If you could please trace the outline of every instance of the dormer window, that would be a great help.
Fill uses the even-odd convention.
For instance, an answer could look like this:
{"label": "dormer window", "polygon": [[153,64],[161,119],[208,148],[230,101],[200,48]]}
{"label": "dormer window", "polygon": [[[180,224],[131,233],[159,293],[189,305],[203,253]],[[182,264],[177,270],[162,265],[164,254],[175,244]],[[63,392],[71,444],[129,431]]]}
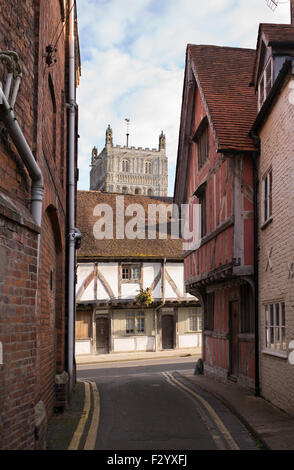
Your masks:
{"label": "dormer window", "polygon": [[269,93],[273,83],[273,62],[272,58],[270,58],[264,70],[261,75],[259,82],[258,89],[258,111],[260,110]]}

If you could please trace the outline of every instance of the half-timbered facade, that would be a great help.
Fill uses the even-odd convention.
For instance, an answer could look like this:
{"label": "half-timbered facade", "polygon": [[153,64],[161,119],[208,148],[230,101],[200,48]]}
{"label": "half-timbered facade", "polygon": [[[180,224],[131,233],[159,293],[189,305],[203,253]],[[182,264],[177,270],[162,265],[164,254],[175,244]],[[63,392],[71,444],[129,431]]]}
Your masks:
{"label": "half-timbered facade", "polygon": [[256,100],[253,89],[249,87],[255,54],[254,50],[226,47],[187,45],[186,61],[174,197],[175,204],[201,204],[201,220],[200,243],[196,250],[185,251],[185,285],[188,291],[200,298],[204,311],[203,361],[205,373],[215,374],[223,379],[229,378],[250,387],[254,385],[255,355],[254,330],[254,220],[253,164],[254,146],[249,134],[256,112]]}
{"label": "half-timbered facade", "polygon": [[[77,303],[76,322],[76,354],[92,354],[143,351],[158,351],[163,349],[190,348],[192,352],[201,351],[201,307],[198,299],[187,293],[184,284],[184,266],[182,256],[182,239],[173,239],[163,227],[156,227],[156,238],[150,234],[152,227],[148,226],[148,207],[157,204],[167,208],[172,198],[161,199],[96,191],[79,191],[77,225],[83,235],[83,242],[78,254],[76,299]],[[98,216],[102,210],[107,212],[110,207],[113,217],[113,238],[98,239],[95,225],[100,220]],[[132,211],[139,209],[143,210],[144,239],[142,234],[132,239],[127,238],[125,230],[132,221]],[[137,303],[136,297],[140,290],[149,288],[154,302],[148,306]]]}

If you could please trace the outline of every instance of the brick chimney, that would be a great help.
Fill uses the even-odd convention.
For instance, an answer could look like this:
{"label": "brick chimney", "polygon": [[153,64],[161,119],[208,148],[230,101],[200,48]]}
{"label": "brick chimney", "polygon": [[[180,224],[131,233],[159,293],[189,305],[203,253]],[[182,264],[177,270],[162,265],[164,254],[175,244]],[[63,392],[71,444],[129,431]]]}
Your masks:
{"label": "brick chimney", "polygon": [[294,0],[290,0],[290,13],[291,21],[291,25],[294,26]]}

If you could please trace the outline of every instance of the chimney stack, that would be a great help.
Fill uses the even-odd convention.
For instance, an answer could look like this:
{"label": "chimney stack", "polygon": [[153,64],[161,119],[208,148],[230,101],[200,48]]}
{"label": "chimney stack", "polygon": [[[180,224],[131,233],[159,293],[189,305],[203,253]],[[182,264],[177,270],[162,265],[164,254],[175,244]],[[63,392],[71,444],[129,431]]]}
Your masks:
{"label": "chimney stack", "polygon": [[291,21],[291,25],[294,26],[294,0],[290,0],[290,13]]}

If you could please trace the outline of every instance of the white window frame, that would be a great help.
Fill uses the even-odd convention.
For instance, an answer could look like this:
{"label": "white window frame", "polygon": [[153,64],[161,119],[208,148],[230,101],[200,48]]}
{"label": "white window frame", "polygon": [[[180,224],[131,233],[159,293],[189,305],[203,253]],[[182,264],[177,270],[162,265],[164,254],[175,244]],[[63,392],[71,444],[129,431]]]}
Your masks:
{"label": "white window frame", "polygon": [[[260,110],[268,95],[271,88],[273,84],[273,59],[274,58],[270,57],[260,77],[258,85],[258,111]],[[269,73],[269,68],[270,70],[270,76]]]}
{"label": "white window frame", "polygon": [[268,220],[272,218],[273,208],[273,200],[272,196],[273,190],[273,172],[271,167],[267,172],[263,178],[263,193],[262,191],[263,201],[263,223],[267,222]]}
{"label": "white window frame", "polygon": [[265,347],[264,352],[285,356],[287,356],[286,351],[286,317],[285,302],[281,301],[273,302],[264,305],[264,343]]}

